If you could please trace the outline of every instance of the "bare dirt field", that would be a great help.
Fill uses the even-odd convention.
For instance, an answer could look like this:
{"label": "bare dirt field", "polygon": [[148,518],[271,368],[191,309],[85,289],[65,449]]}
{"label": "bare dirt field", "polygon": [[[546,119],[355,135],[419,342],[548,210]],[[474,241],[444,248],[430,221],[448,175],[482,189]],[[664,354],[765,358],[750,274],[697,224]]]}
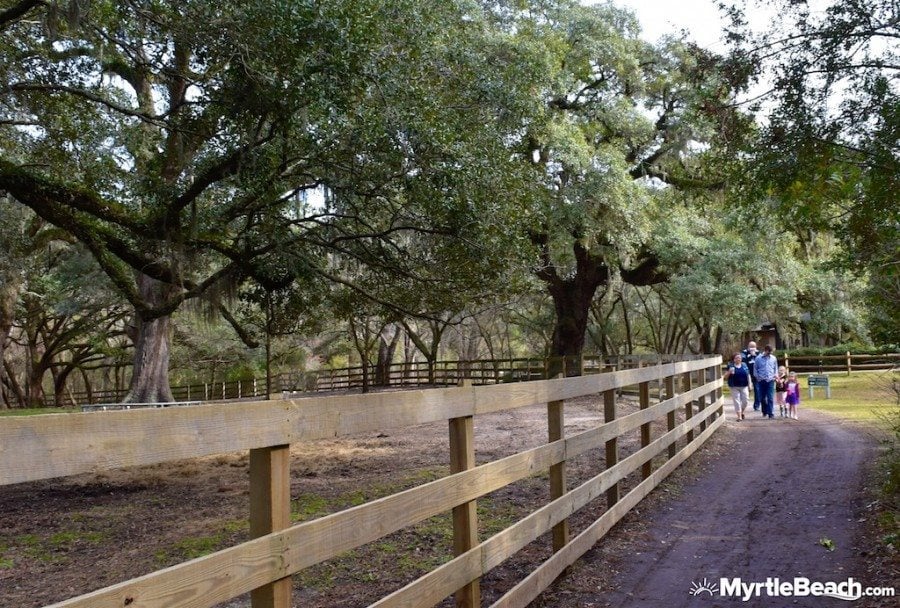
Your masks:
{"label": "bare dirt field", "polygon": [[[866,571],[864,466],[875,451],[875,442],[863,434],[817,418],[806,421],[730,421],[711,441],[573,568],[571,573],[534,603],[540,606],[649,606],[678,595],[692,602],[665,605],[705,605],[687,592],[696,576],[763,576],[774,570],[784,575],[858,572],[857,580],[876,585]],[[21,608],[47,605],[233,545],[248,538],[248,456],[242,453],[0,488],[0,606]],[[435,424],[396,431],[292,446],[292,513],[294,521],[310,520],[448,474],[447,425]],[[295,575],[294,606],[365,606],[451,558],[452,534],[449,516],[436,517]],[[546,409],[537,407],[475,418],[476,456],[481,463],[546,442]],[[538,475],[479,499],[480,537],[488,537],[550,499],[547,475]],[[489,605],[550,553],[549,537],[537,540],[482,580],[483,605]],[[566,402],[567,435],[602,423],[602,401],[587,398]],[[568,466],[570,488],[599,472],[604,466],[602,451],[593,451]],[[570,522],[575,534],[603,512],[604,504],[591,505]],[[620,442],[623,457],[637,448],[637,431]],[[637,407],[627,398],[620,402],[621,415]],[[833,553],[817,543],[820,537],[834,540]],[[229,608],[249,606],[247,597],[228,602]]]}

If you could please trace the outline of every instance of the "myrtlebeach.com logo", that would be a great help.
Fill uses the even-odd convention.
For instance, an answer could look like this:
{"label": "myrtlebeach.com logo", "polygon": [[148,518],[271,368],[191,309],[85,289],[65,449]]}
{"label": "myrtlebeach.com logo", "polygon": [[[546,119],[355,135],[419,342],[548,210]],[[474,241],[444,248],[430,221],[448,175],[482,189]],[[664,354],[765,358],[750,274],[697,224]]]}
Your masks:
{"label": "myrtlebeach.com logo", "polygon": [[891,587],[865,587],[851,577],[841,582],[816,582],[804,577],[795,577],[789,581],[778,578],[768,578],[763,582],[746,582],[739,578],[720,578],[718,584],[705,578],[700,582],[693,582],[689,593],[693,596],[709,595],[711,597],[739,597],[745,602],[764,596],[771,597],[828,597],[848,601],[853,601],[865,597],[893,597],[896,591]]}

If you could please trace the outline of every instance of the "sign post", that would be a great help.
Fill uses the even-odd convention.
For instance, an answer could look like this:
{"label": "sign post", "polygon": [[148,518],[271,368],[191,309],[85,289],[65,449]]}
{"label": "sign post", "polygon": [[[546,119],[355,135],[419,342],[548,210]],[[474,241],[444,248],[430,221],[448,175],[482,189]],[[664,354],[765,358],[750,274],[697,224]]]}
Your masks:
{"label": "sign post", "polygon": [[808,378],[809,398],[814,399],[814,387],[820,386],[825,388],[826,399],[830,399],[831,395],[830,387],[829,376],[823,374],[819,375],[810,375]]}

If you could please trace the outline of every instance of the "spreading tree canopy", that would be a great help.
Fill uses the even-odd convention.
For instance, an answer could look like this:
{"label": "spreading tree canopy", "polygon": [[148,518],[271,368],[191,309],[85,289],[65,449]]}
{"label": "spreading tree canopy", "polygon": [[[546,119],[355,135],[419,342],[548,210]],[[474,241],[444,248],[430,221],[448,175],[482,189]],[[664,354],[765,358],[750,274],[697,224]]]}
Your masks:
{"label": "spreading tree canopy", "polygon": [[[494,130],[507,120],[496,101],[505,93],[504,74],[487,68],[503,47],[486,34],[476,6],[465,3],[422,3],[411,0],[332,0],[324,2],[225,1],[33,2],[22,0],[0,13],[0,75],[6,85],[0,95],[0,190],[81,241],[136,312],[138,333],[130,401],[171,400],[167,377],[169,317],[186,299],[218,297],[249,277],[271,291],[298,281],[329,279],[351,284],[335,258],[345,256],[385,273],[396,272],[413,282],[417,268],[403,251],[412,234],[426,234],[436,243],[446,276],[463,266],[469,279],[489,269],[484,250],[460,248],[452,243],[476,218],[490,217],[499,224],[511,218],[496,190],[514,188],[502,140]],[[502,242],[508,232],[480,223],[485,247]],[[437,268],[428,269],[435,285]]]}
{"label": "spreading tree canopy", "polygon": [[553,355],[577,355],[582,351],[591,303],[598,288],[617,276],[634,285],[648,285],[667,280],[667,273],[650,247],[650,204],[654,191],[661,188],[706,189],[722,187],[724,178],[698,159],[713,154],[736,133],[746,129],[746,121],[731,104],[735,84],[720,58],[690,43],[670,38],[655,46],[641,39],[635,16],[610,4],[587,6],[567,0],[529,4],[530,11],[496,13],[521,44],[543,60],[540,84],[541,111],[524,126],[519,159],[530,166],[543,194],[531,225],[530,238],[537,251],[536,274],[553,299],[556,315],[552,347]]}
{"label": "spreading tree canopy", "polygon": [[900,206],[897,194],[900,190],[900,59],[897,42],[900,38],[900,8],[895,0],[832,0],[824,4],[779,0],[760,2],[781,15],[776,25],[762,33],[754,33],[745,21],[741,6],[730,10],[735,22],[730,34],[734,58],[757,76],[766,92],[760,96],[758,110],[764,120],[759,140],[747,156],[749,171],[741,178],[745,199],[769,213],[777,214],[784,222],[809,229],[811,240],[817,232],[835,233],[844,247],[834,261],[841,267],[868,275],[875,338],[889,342],[900,342],[900,319],[896,303],[900,297]]}

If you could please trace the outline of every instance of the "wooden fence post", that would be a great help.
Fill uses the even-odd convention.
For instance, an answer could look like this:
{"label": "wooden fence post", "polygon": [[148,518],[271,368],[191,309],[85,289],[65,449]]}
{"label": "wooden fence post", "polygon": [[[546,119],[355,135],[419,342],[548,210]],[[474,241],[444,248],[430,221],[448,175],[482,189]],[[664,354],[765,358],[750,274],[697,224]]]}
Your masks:
{"label": "wooden fence post", "polygon": [[[564,400],[548,402],[547,408],[548,414],[548,430],[549,442],[553,442],[564,438]],[[551,465],[549,473],[551,501],[561,497],[567,492],[566,471],[566,461]],[[566,519],[553,527],[552,532],[552,543],[554,552],[561,550],[569,541],[569,523]]]}
{"label": "wooden fence post", "polygon": [[[706,407],[706,393],[703,393],[698,399],[698,413],[702,415]],[[698,370],[698,376],[701,386],[706,385],[706,369]],[[699,428],[700,432],[705,431],[706,427],[706,422],[705,420],[700,423]]]}
{"label": "wooden fence post", "polygon": [[720,383],[716,391],[716,402],[720,404],[717,409],[718,412],[717,417],[724,416],[724,411],[723,388],[721,382],[723,378],[723,372],[722,365],[718,364],[714,369],[714,377]]}
{"label": "wooden fence post", "polygon": [[852,359],[850,351],[846,351],[846,355],[847,375],[849,376],[851,375],[852,363]]}
{"label": "wooden fence post", "polygon": [[[665,397],[667,399],[673,399],[675,396],[675,387],[674,376],[668,376],[664,379]],[[676,414],[674,409],[667,413],[667,431],[671,431],[675,429],[676,423]],[[668,455],[670,459],[675,457],[677,450],[676,442],[673,441],[668,450]]]}
{"label": "wooden fence post", "polygon": [[[692,381],[693,377],[691,372],[685,372],[682,376],[683,392],[687,393],[692,390]],[[693,415],[693,400],[688,400],[685,404],[685,421],[689,420]],[[689,444],[694,440],[694,434],[693,430],[689,430],[686,435],[686,443]]]}
{"label": "wooden fence post", "polygon": [[[608,423],[616,419],[617,415],[617,408],[616,393],[615,389],[610,389],[604,392],[604,421]],[[616,436],[605,443],[605,462],[607,470],[618,463],[618,441]],[[608,508],[612,508],[619,500],[620,494],[620,485],[618,482],[607,491],[607,504]],[[614,367],[610,373],[615,373]]]}
{"label": "wooden fence post", "polygon": [[[639,407],[641,411],[649,408],[649,404],[650,382],[643,382],[639,384]],[[641,449],[647,446],[651,443],[651,435],[650,422],[640,426]],[[642,479],[644,480],[650,477],[652,473],[652,461],[647,461],[642,466]],[[640,367],[643,367],[642,363],[638,363]]]}
{"label": "wooden fence post", "polygon": [[[473,415],[449,419],[450,459],[451,474],[475,468],[474,434]],[[476,501],[473,500],[453,508],[452,512],[454,540],[454,555],[459,555],[478,545]],[[480,604],[480,584],[478,579],[460,588],[455,594],[456,606],[463,608],[477,608]],[[471,380],[461,380],[460,386],[472,386]]]}
{"label": "wooden fence post", "polygon": [[[251,449],[249,466],[250,472],[250,536],[255,538],[290,527],[290,449],[288,444],[266,448]],[[290,608],[291,602],[292,581],[289,576],[251,591],[251,604],[253,608]]]}

